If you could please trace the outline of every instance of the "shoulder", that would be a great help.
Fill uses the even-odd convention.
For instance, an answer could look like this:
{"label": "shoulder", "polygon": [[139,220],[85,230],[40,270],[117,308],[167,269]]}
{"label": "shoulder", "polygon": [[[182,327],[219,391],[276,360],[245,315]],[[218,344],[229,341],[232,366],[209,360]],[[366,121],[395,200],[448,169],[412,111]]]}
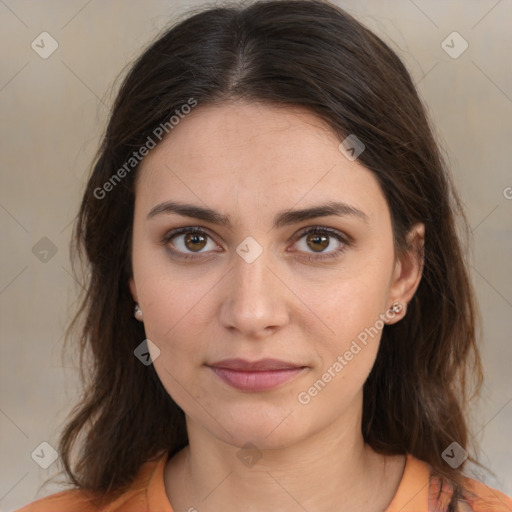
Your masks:
{"label": "shoulder", "polygon": [[471,507],[472,512],[512,512],[512,499],[504,493],[484,484],[484,483],[471,478],[465,477],[465,486],[467,490],[464,497]]}
{"label": "shoulder", "polygon": [[130,489],[113,499],[106,495],[95,494],[95,495],[88,494],[81,490],[76,489],[62,492],[37,500],[14,512],[68,512],[72,511],[89,512],[140,512],[147,509],[147,500],[144,492]]}
{"label": "shoulder", "polygon": [[79,510],[83,512],[96,512],[101,510],[101,503],[97,502],[94,497],[81,490],[75,489],[57,493],[37,500],[17,510],[16,512],[63,512],[71,510]]}
{"label": "shoulder", "polygon": [[432,466],[426,462],[408,453],[403,475],[395,496],[386,512],[445,512],[455,510],[459,512],[512,512],[512,499],[503,493],[485,484],[466,475],[460,475],[459,486],[453,481],[434,472]]}
{"label": "shoulder", "polygon": [[[469,477],[463,477],[463,488],[457,500],[458,507],[460,512],[512,512],[512,499],[503,493],[479,481]],[[443,480],[438,476],[432,476],[429,489],[429,510],[445,510],[452,498],[454,491],[453,483]]]}
{"label": "shoulder", "polygon": [[114,496],[105,494],[93,493],[83,489],[69,489],[37,500],[15,511],[16,512],[68,512],[72,510],[83,512],[140,512],[148,509],[148,488],[157,471],[161,470],[167,456],[158,459],[149,461],[144,464],[130,485],[124,490]]}

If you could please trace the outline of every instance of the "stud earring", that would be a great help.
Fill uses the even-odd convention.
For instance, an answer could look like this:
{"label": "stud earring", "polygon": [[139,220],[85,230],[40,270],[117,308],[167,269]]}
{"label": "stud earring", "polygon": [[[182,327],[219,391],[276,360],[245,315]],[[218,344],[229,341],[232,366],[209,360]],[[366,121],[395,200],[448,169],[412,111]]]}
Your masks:
{"label": "stud earring", "polygon": [[135,303],[134,314],[135,318],[140,321],[142,321],[142,317],[143,315],[142,311],[137,303],[136,305]]}
{"label": "stud earring", "polygon": [[399,302],[395,302],[389,310],[390,311],[395,314],[400,313],[403,309],[403,307],[401,303]]}

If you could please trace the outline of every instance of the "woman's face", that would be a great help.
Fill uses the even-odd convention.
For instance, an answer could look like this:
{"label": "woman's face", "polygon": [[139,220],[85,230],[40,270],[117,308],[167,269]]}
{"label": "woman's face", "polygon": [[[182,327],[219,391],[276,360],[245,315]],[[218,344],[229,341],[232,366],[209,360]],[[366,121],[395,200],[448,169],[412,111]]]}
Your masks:
{"label": "woman's face", "polygon": [[[393,301],[407,302],[413,295],[420,277],[419,265],[410,260],[395,260],[389,207],[374,175],[355,160],[351,161],[338,149],[339,141],[323,122],[305,110],[265,106],[252,103],[228,103],[218,106],[197,106],[142,162],[137,181],[133,239],[133,279],[130,283],[132,294],[142,311],[146,337],[161,350],[153,365],[167,391],[186,414],[189,424],[199,425],[216,438],[238,447],[250,443],[261,449],[290,445],[322,431],[358,427],[362,404],[362,387],[374,363],[384,322],[393,324],[404,316],[387,313]],[[325,207],[338,205],[325,215]],[[253,365],[265,359],[279,360]],[[176,208],[189,209],[178,214]]]}

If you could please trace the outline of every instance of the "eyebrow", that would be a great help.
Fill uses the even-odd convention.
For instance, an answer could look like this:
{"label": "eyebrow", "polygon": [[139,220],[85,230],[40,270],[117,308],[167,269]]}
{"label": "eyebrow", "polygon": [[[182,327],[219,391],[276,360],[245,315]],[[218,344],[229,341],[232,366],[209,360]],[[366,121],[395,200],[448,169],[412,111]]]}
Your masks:
{"label": "eyebrow", "polygon": [[[368,223],[369,219],[366,213],[354,207],[342,202],[331,201],[327,203],[309,208],[296,210],[288,209],[279,212],[275,217],[273,223],[273,228],[278,228],[311,219],[328,216],[351,216],[358,217],[366,223]],[[172,201],[168,201],[156,205],[149,212],[146,218],[148,220],[162,214],[174,214],[199,219],[214,224],[227,227],[232,229],[232,224],[228,215],[225,215],[211,209],[189,204]]]}

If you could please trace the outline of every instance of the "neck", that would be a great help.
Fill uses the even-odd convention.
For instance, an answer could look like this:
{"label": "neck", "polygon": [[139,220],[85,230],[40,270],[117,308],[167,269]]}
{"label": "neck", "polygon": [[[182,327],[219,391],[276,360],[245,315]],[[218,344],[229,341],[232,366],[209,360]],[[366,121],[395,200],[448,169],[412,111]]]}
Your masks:
{"label": "neck", "polygon": [[221,510],[228,512],[242,509],[247,512],[278,509],[282,512],[312,511],[325,512],[330,511],[347,512],[355,510],[384,511],[396,492],[403,470],[404,456],[385,457],[374,452],[362,439],[359,417],[350,425],[341,426],[337,424],[286,447],[262,450],[241,449],[219,440],[187,417],[190,444],[173,458],[166,471],[165,481],[167,493],[176,512],[187,511],[211,512]]}

